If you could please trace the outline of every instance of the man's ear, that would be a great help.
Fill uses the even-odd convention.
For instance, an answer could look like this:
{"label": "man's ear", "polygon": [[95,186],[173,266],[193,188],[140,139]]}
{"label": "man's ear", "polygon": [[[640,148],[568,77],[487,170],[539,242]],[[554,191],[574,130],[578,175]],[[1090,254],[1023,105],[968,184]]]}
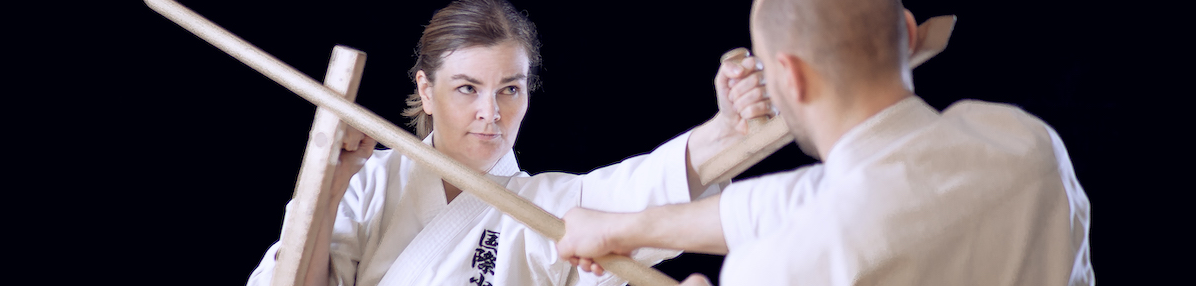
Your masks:
{"label": "man's ear", "polygon": [[909,48],[907,52],[907,56],[911,56],[917,48],[921,41],[919,39],[924,36],[917,33],[918,29],[915,19],[910,10],[904,8],[904,16],[907,32],[908,42]]}
{"label": "man's ear", "polygon": [[432,85],[429,80],[429,79],[423,70],[419,70],[416,74],[417,92],[421,99],[423,110],[426,114],[431,115],[435,103],[432,99]]}
{"label": "man's ear", "polygon": [[[796,56],[782,52],[777,52],[775,56],[778,62],[779,71],[777,74],[781,79],[777,86],[778,90],[781,90],[783,96],[793,96],[796,102],[806,102],[809,100],[806,85],[807,81],[805,71],[803,70],[804,62]],[[774,84],[772,81],[768,84]]]}

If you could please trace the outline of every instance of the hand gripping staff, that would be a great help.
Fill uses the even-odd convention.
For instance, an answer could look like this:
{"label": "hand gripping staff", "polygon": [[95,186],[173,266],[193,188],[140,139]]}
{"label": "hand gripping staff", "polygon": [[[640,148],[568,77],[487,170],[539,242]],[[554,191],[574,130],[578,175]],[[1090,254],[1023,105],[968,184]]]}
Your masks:
{"label": "hand gripping staff", "polygon": [[[545,236],[557,241],[563,236],[564,228],[563,221],[530,202],[478,174],[432,148],[402,129],[390,123],[383,118],[344,98],[337,92],[324,86],[185,7],[172,0],[144,0],[149,7],[172,21],[319,107],[327,110],[338,116],[341,120],[439,174],[448,182],[470,193]],[[678,285],[676,281],[660,272],[636,262],[625,256],[609,255],[594,259],[607,270],[627,280],[633,285]]]}

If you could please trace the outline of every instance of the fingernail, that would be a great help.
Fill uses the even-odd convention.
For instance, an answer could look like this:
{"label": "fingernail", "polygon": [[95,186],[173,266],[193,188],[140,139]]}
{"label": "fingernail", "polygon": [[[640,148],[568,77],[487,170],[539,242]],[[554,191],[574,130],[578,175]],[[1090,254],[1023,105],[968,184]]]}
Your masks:
{"label": "fingernail", "polygon": [[756,70],[763,70],[764,67],[762,62],[758,61],[758,58],[755,66]]}
{"label": "fingernail", "polygon": [[764,77],[762,76],[761,76],[758,84],[762,86],[766,84],[766,81]]}
{"label": "fingernail", "polygon": [[731,70],[734,75],[738,75],[741,73],[742,73],[743,68],[741,65],[735,64],[737,65],[732,65],[732,69]]}

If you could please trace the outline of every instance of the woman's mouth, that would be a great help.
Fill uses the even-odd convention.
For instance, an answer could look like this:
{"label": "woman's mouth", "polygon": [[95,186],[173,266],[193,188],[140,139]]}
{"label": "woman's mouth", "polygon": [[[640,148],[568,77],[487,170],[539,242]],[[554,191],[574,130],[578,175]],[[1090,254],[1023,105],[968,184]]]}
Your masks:
{"label": "woman's mouth", "polygon": [[500,135],[502,134],[490,133],[469,133],[469,135],[473,136],[481,140],[486,141],[495,140],[502,136]]}

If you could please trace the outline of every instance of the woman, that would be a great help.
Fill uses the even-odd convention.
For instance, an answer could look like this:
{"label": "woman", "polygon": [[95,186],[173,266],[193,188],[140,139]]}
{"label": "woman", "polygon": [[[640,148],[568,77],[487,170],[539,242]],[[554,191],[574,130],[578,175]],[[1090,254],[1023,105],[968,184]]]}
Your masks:
{"label": "woman", "polygon": [[[768,113],[756,73],[744,72],[734,90],[725,87],[731,80],[723,75],[716,77],[722,111],[709,122],[662,145],[650,154],[638,156],[584,175],[548,173],[531,176],[519,170],[512,149],[528,105],[528,92],[535,87],[535,69],[540,62],[534,26],[508,3],[500,0],[467,0],[454,2],[436,13],[419,41],[417,62],[410,72],[418,90],[409,99],[405,116],[412,117],[418,133],[426,143],[558,216],[576,206],[612,211],[635,211],[654,205],[681,203],[718,191],[717,186],[701,186],[692,169],[743,136],[742,120]],[[442,179],[436,174],[392,150],[373,151],[374,141],[352,129],[344,140],[345,144],[333,183],[336,212],[322,219],[315,255],[307,272],[307,284],[362,285],[620,285],[627,282],[611,275],[582,274],[556,254],[553,242]],[[251,285],[269,284],[279,243],[274,244],[249,279]],[[633,259],[652,264],[677,255],[678,251],[646,250],[633,254]],[[728,93],[737,94],[735,103],[725,99]]]}

